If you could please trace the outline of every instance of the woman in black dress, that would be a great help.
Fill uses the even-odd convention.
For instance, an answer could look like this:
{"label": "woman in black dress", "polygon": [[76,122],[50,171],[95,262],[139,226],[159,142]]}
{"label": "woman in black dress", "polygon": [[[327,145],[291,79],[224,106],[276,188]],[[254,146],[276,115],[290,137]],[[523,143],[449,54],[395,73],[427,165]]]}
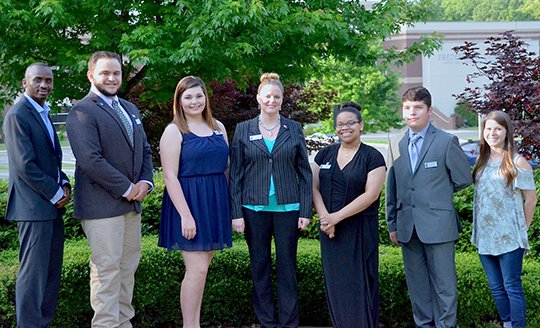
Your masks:
{"label": "woman in black dress", "polygon": [[385,178],[386,171],[384,158],[376,149],[361,142],[360,136],[364,126],[359,105],[353,102],[347,102],[342,105],[336,119],[335,130],[341,141],[319,151],[312,166],[313,176],[313,198],[315,207],[319,215],[320,229],[321,253],[327,300],[333,326],[337,328],[363,327],[378,328],[379,297],[378,292],[378,217],[379,197]]}

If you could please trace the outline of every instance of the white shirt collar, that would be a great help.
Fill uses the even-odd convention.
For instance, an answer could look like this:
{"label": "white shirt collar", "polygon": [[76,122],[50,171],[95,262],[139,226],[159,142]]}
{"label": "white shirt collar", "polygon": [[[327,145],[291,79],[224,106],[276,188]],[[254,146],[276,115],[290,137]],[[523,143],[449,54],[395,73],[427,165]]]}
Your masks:
{"label": "white shirt collar", "polygon": [[110,106],[112,107],[112,101],[115,100],[118,102],[119,101],[117,95],[111,98],[106,96],[99,91],[96,87],[92,85],[91,87],[91,91],[97,95]]}
{"label": "white shirt collar", "polygon": [[409,133],[408,135],[409,139],[412,138],[413,134],[419,135],[422,139],[425,139],[425,136],[429,127],[431,124],[432,123],[428,123],[424,128],[417,132],[413,132],[409,127]]}

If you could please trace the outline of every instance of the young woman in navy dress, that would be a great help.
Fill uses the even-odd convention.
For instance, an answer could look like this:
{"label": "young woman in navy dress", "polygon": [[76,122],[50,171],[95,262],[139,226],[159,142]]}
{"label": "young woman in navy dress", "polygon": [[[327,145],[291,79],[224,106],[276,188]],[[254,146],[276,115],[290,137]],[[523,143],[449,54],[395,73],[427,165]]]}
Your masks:
{"label": "young woman in navy dress", "polygon": [[229,155],[226,131],[222,123],[212,117],[207,91],[203,81],[197,77],[188,76],[179,81],[174,96],[174,121],[166,127],[160,142],[160,153],[166,189],[163,196],[159,240],[159,246],[172,250],[180,250],[185,264],[185,275],[181,285],[180,300],[184,328],[200,328],[200,311],[207,273],[215,250],[231,247],[231,221],[228,185],[225,173],[227,169]]}

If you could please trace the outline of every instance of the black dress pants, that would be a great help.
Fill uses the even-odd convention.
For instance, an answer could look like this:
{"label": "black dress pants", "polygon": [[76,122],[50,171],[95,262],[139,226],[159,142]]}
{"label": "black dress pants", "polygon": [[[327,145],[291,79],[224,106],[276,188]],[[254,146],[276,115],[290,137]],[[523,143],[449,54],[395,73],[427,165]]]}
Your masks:
{"label": "black dress pants", "polygon": [[[253,286],[253,301],[255,312],[262,328],[298,328],[298,304],[296,270],[296,259],[298,239],[298,211],[282,212],[270,212],[262,211],[258,212],[243,208],[244,219],[246,227],[245,236],[249,248]],[[277,279],[278,315],[276,318],[272,281],[272,267],[271,246],[272,236],[275,241]]]}

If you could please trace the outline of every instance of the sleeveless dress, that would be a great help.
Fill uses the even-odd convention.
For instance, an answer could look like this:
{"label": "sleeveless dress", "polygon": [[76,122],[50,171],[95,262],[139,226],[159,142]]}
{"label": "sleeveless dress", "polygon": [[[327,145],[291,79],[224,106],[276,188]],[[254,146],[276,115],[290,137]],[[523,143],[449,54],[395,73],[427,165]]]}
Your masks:
{"label": "sleeveless dress", "polygon": [[230,203],[228,185],[224,172],[227,168],[229,149],[222,134],[215,131],[211,136],[198,136],[192,133],[183,134],[183,138],[179,166],[178,178],[188,205],[196,224],[196,234],[193,240],[186,240],[182,235],[181,218],[170,198],[166,188],[163,197],[158,245],[169,250],[200,251],[220,250],[232,246],[232,239]]}

